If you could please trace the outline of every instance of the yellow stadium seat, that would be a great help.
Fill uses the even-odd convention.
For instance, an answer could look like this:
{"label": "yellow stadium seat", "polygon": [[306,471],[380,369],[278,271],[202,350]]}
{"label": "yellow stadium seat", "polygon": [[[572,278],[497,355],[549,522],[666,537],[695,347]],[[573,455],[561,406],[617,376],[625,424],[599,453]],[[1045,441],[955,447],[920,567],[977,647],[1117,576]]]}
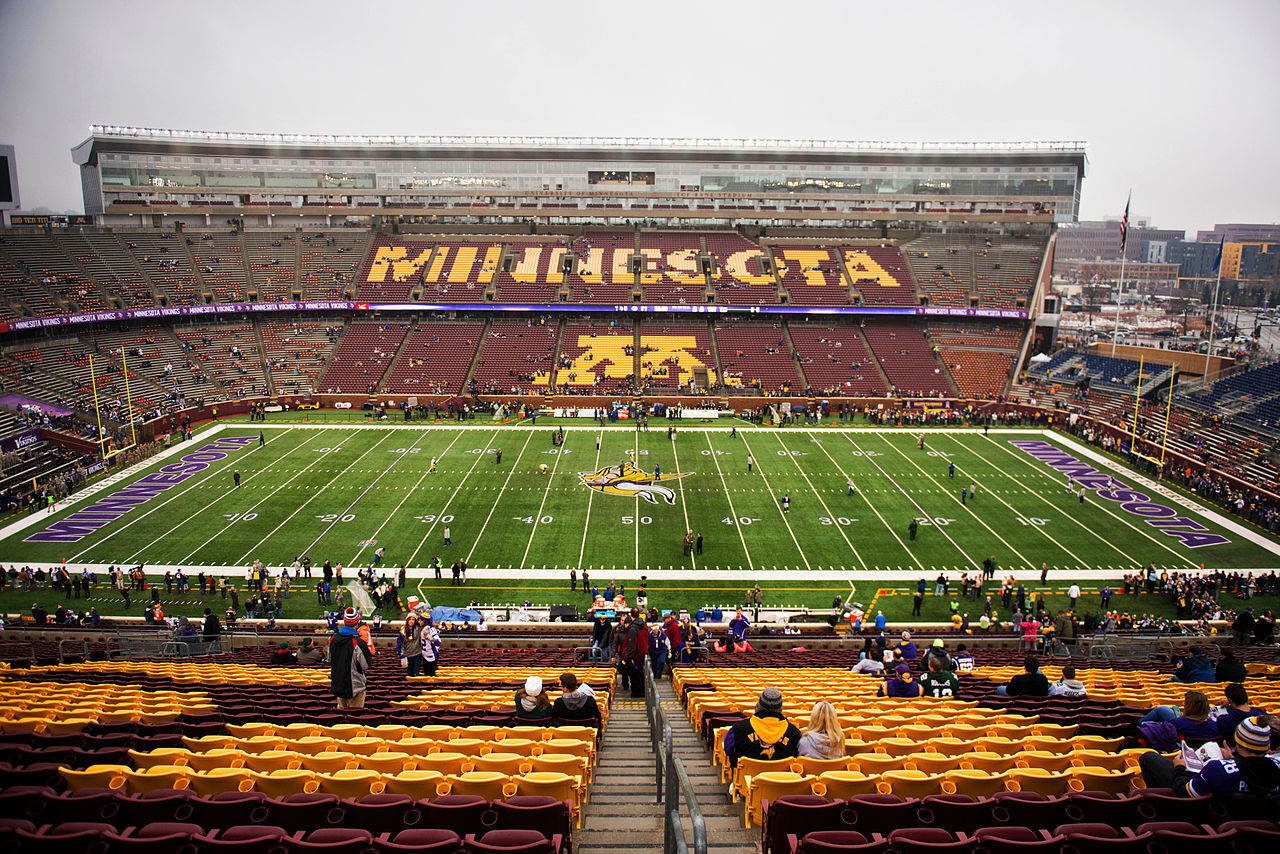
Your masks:
{"label": "yellow stadium seat", "polygon": [[1069,753],[1056,754],[1042,751],[1025,751],[1017,755],[1016,768],[1027,769],[1038,769],[1055,772],[1065,771],[1071,768],[1073,754]]}
{"label": "yellow stadium seat", "polygon": [[907,755],[904,770],[915,770],[930,774],[937,774],[961,768],[961,758],[926,752],[918,752]]}
{"label": "yellow stadium seat", "polygon": [[[541,752],[548,753],[567,753],[584,757],[590,762],[594,757],[594,747],[592,743],[569,738],[553,738],[540,743]],[[508,739],[504,739],[496,744],[505,752],[521,752],[507,750]],[[723,737],[720,741],[721,752],[723,750]]]}
{"label": "yellow stadium seat", "polygon": [[[519,773],[542,772],[555,772],[579,777],[586,782],[590,781],[590,769],[585,758],[569,754],[545,753],[538,756],[520,758],[522,762]],[[491,761],[496,755],[515,756],[517,754],[502,754],[493,753],[476,760],[476,770],[502,770],[498,768],[481,767],[478,763],[482,761]]]}
{"label": "yellow stadium seat", "polygon": [[491,801],[514,795],[516,790],[515,785],[507,775],[494,772],[471,771],[460,774],[448,774],[438,791],[442,794],[467,795],[477,796]]}
{"label": "yellow stadium seat", "polygon": [[1017,741],[1036,735],[1036,727],[1028,726],[1022,726],[1003,724],[997,724],[989,727],[988,737],[993,738],[997,737]]}
{"label": "yellow stadium seat", "polygon": [[744,781],[746,777],[772,771],[781,772],[790,772],[791,758],[769,760],[744,757],[739,759],[734,771],[730,791],[731,799],[736,801],[739,796],[745,795]]}
{"label": "yellow stadium seat", "polygon": [[125,769],[126,788],[133,794],[141,794],[159,789],[184,789],[188,787],[190,770],[184,766],[167,766],[160,765],[138,770]]}
{"label": "yellow stadium seat", "polygon": [[434,770],[446,775],[463,773],[463,765],[470,757],[456,752],[449,751],[435,753],[416,757],[417,770]]}
{"label": "yellow stadium seat", "polygon": [[1073,738],[1078,730],[1078,726],[1074,724],[1068,725],[1045,723],[1038,723],[1033,726],[1034,735],[1052,737],[1065,740]]}
{"label": "yellow stadium seat", "polygon": [[1070,771],[1062,771],[1056,772],[1035,768],[1022,769],[1016,768],[1008,772],[1007,788],[1011,791],[1021,791],[1036,792],[1048,796],[1055,796],[1065,794],[1068,790],[1072,776]]}
{"label": "yellow stadium seat", "polygon": [[358,798],[366,795],[382,793],[384,786],[380,775],[377,771],[360,769],[345,769],[330,774],[322,773],[315,775],[320,793],[337,795],[342,798]]}
{"label": "yellow stadium seat", "polygon": [[236,738],[230,736],[209,735],[193,738],[183,735],[182,740],[187,749],[193,752],[198,752],[222,749],[232,749],[239,750]]}
{"label": "yellow stadium seat", "polygon": [[380,738],[388,742],[397,742],[402,738],[409,734],[413,727],[403,725],[389,724],[380,725],[366,728],[365,734],[370,737]]}
{"label": "yellow stadium seat", "polygon": [[870,742],[878,742],[883,739],[896,736],[896,730],[885,726],[874,724],[859,726],[857,730],[860,738]]}
{"label": "yellow stadium seat", "polygon": [[882,773],[876,789],[883,794],[893,794],[903,798],[921,798],[929,795],[938,794],[942,791],[943,776],[935,774],[931,775],[920,771],[900,770],[893,770]]}
{"label": "yellow stadium seat", "polygon": [[994,753],[1005,755],[1013,755],[1025,749],[1025,739],[1011,739],[1003,737],[988,737],[979,740],[976,745],[978,752]]}
{"label": "yellow stadium seat", "polygon": [[359,757],[358,768],[374,770],[382,774],[397,774],[405,770],[411,770],[417,767],[415,758],[406,753],[398,751],[388,751]]}
{"label": "yellow stadium seat", "polygon": [[1089,750],[1112,751],[1117,750],[1123,741],[1122,737],[1111,738],[1095,735],[1076,735],[1069,740],[1074,750]]}
{"label": "yellow stadium seat", "polygon": [[581,778],[557,772],[545,772],[535,771],[527,774],[514,776],[510,779],[515,785],[515,795],[520,796],[549,796],[561,801],[571,801],[576,811],[582,800],[583,789]]}
{"label": "yellow stadium seat", "polygon": [[188,751],[185,764],[193,770],[205,771],[215,768],[240,768],[245,766],[247,757],[251,755],[238,750],[230,749],[214,749],[201,752]]}
{"label": "yellow stadium seat", "polygon": [[[1102,768],[1113,771],[1120,771],[1130,767],[1134,764],[1134,760],[1124,752],[1119,754],[1093,750],[1074,751],[1070,756],[1072,765],[1076,767],[1083,767]],[[1133,751],[1139,754],[1146,751]]]}
{"label": "yellow stadium seat", "polygon": [[[334,739],[342,739],[344,740],[358,737],[364,732],[365,728],[358,724],[352,723],[346,723],[314,727],[314,734],[328,737]],[[447,730],[448,726],[443,728]]]}
{"label": "yellow stadium seat", "polygon": [[300,738],[282,738],[283,749],[301,753],[311,754],[331,751],[335,749],[335,741],[327,736],[305,736]]}
{"label": "yellow stadium seat", "polygon": [[86,726],[95,721],[89,717],[71,717],[54,715],[46,719],[44,732],[51,734],[62,734],[82,732]]}
{"label": "yellow stadium seat", "polygon": [[282,725],[279,724],[273,725],[273,732],[266,734],[273,734],[279,737],[287,739],[296,739],[320,735],[324,734],[317,732],[318,726],[308,723],[294,723]]}
{"label": "yellow stadium seat", "polygon": [[812,757],[798,756],[791,760],[791,770],[798,774],[805,774],[818,775],[826,771],[849,770],[850,766],[850,760],[848,756],[835,759],[817,759]]}
{"label": "yellow stadium seat", "polygon": [[745,802],[744,818],[747,825],[762,825],[763,817],[761,813],[763,801],[772,801],[783,795],[807,795],[811,793],[813,785],[818,779],[812,775],[803,775],[791,772],[774,772],[761,773],[745,778]]}
{"label": "yellow stadium seat", "polygon": [[361,756],[373,754],[387,749],[387,743],[381,738],[364,736],[348,739],[337,739],[331,740],[327,750],[349,752]]}
{"label": "yellow stadium seat", "polygon": [[265,773],[257,772],[250,772],[254,785],[254,790],[263,793],[270,797],[285,797],[289,795],[306,791],[310,788],[312,792],[316,790],[315,783],[316,773],[311,771],[299,769],[285,769]]}
{"label": "yellow stadium seat", "polygon": [[478,739],[484,741],[498,741],[502,736],[502,728],[495,725],[471,725],[457,728],[456,732],[458,738],[467,739]]}
{"label": "yellow stadium seat", "polygon": [[876,774],[882,774],[888,771],[904,770],[907,756],[892,756],[876,753],[860,754],[849,757],[850,767],[867,775]]}
{"label": "yellow stadium seat", "polygon": [[356,768],[361,766],[361,760],[368,757],[358,757],[350,753],[338,751],[328,751],[315,754],[297,754],[301,769],[319,773],[334,773],[341,770]]}
{"label": "yellow stadium seat", "polygon": [[259,753],[271,750],[278,750],[283,749],[283,740],[274,736],[263,735],[244,738],[233,738],[230,746],[242,750],[247,753]]}
{"label": "yellow stadium seat", "polygon": [[1136,779],[1137,769],[1132,767],[1116,770],[1099,767],[1075,767],[1072,772],[1071,788],[1076,791],[1101,791],[1119,794],[1127,793],[1136,788]]}
{"label": "yellow stadium seat", "polygon": [[125,772],[129,770],[126,766],[118,765],[96,764],[81,770],[76,770],[65,767],[59,768],[59,772],[67,782],[68,788],[72,791],[78,791],[82,789],[103,788],[118,790],[124,789],[126,782]]}
{"label": "yellow stadium seat", "polygon": [[946,728],[947,733],[946,737],[955,739],[966,740],[972,740],[997,735],[998,733],[992,731],[992,727],[967,724],[949,724]]}
{"label": "yellow stadium seat", "polygon": [[926,751],[940,753],[945,755],[962,756],[978,749],[980,741],[976,739],[967,740],[950,737],[932,739],[924,745]]}
{"label": "yellow stadium seat", "polygon": [[1032,736],[1025,739],[1024,750],[1046,752],[1063,754],[1071,752],[1074,748],[1072,741],[1068,740],[1062,740],[1052,737]]}
{"label": "yellow stadium seat", "polygon": [[414,736],[418,737],[431,739],[435,741],[446,741],[450,739],[455,731],[455,728],[447,725],[432,724],[430,725],[421,725],[412,727],[411,730]]}
{"label": "yellow stadium seat", "polygon": [[226,724],[225,728],[230,735],[237,738],[249,738],[257,736],[269,736],[277,733],[277,725],[266,722],[253,722],[241,724]]}
{"label": "yellow stadium seat", "polygon": [[[562,725],[544,728],[542,736],[543,741],[561,738],[567,738],[585,741],[594,744],[598,736],[597,730],[593,727],[576,725]],[[607,701],[602,705],[602,709],[607,705]]]}
{"label": "yellow stadium seat", "polygon": [[944,773],[943,792],[947,794],[958,794],[967,795],[977,798],[989,797],[997,793],[1006,791],[1007,772],[994,774],[974,769],[959,769]]}
{"label": "yellow stadium seat", "polygon": [[445,775],[438,771],[430,770],[416,769],[396,775],[388,775],[383,777],[386,793],[409,795],[416,800],[431,799],[437,797],[439,785],[445,782]]}
{"label": "yellow stadium seat", "polygon": [[891,756],[904,756],[919,751],[919,743],[912,739],[906,738],[891,737],[882,739],[876,744],[876,751]]}
{"label": "yellow stadium seat", "polygon": [[[519,775],[531,758],[517,753],[493,752],[482,756],[475,756],[470,758],[465,766],[468,770],[497,772],[511,776]],[[570,756],[570,760],[581,761],[576,757]]]}
{"label": "yellow stadium seat", "polygon": [[279,770],[302,768],[301,754],[290,750],[270,750],[259,753],[244,753],[244,765],[248,770],[263,773]]}
{"label": "yellow stadium seat", "polygon": [[440,743],[434,740],[415,736],[407,736],[393,743],[388,743],[390,748],[416,756],[427,754],[433,750]]}
{"label": "yellow stadium seat", "polygon": [[164,765],[171,766],[188,766],[191,752],[183,748],[158,748],[147,752],[141,752],[130,749],[128,753],[133,763],[135,768],[141,769]]}
{"label": "yellow stadium seat", "polygon": [[215,768],[201,771],[191,770],[187,777],[190,789],[199,795],[206,796],[216,795],[224,792],[247,791],[254,787],[251,772],[244,769],[222,768]]}
{"label": "yellow stadium seat", "polygon": [[959,763],[960,769],[972,769],[984,771],[991,774],[1001,773],[1017,767],[1018,758],[1017,754],[1006,755],[986,752],[975,752],[962,756],[954,757]]}
{"label": "yellow stadium seat", "polygon": [[845,799],[857,795],[878,793],[877,785],[880,779],[879,774],[867,775],[857,771],[829,771],[821,773],[813,786],[813,793],[835,800]]}
{"label": "yellow stadium seat", "polygon": [[[440,750],[446,752],[455,752],[470,756],[478,756],[490,752],[493,748],[493,743],[484,740],[467,738],[456,738],[440,743]],[[528,743],[530,752],[537,743],[514,738],[512,742],[515,748],[508,750],[504,739],[503,746],[503,752],[522,752],[517,746]]]}

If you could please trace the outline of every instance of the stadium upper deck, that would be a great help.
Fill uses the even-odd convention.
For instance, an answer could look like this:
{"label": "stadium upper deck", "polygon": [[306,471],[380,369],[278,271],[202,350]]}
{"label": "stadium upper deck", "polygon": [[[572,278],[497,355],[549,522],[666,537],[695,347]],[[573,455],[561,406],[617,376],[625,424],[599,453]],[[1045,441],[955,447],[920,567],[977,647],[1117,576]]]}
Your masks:
{"label": "stadium upper deck", "polygon": [[398,136],[389,137],[246,134],[93,126],[89,137],[71,152],[81,171],[86,211],[110,225],[207,227],[240,217],[247,227],[281,225],[328,226],[380,217],[413,221],[581,223],[617,224],[640,219],[666,224],[721,226],[739,223],[849,226],[858,224],[980,221],[1018,223],[1074,222],[1086,163],[1084,143],[890,143],[805,140],[763,140]]}

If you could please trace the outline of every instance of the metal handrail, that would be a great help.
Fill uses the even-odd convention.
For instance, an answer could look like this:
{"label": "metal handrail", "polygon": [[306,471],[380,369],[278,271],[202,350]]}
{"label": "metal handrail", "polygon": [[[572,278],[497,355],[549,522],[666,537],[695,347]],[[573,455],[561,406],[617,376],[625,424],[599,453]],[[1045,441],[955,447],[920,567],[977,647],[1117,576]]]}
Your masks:
{"label": "metal handrail", "polygon": [[687,804],[693,831],[693,854],[707,854],[707,838],[705,821],[699,808],[693,788],[681,761],[674,751],[672,728],[665,718],[657,698],[657,686],[649,668],[642,663],[641,669],[645,683],[646,711],[655,757],[655,774],[656,782],[655,803],[662,803],[664,808],[664,854],[689,854],[680,813],[681,789]]}

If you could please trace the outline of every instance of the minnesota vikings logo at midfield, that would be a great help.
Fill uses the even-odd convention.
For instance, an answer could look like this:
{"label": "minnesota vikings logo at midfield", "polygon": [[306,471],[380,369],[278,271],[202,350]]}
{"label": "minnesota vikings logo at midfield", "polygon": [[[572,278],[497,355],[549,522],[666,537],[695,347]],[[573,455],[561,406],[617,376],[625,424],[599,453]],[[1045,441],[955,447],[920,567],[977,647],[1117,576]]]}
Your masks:
{"label": "minnesota vikings logo at midfield", "polygon": [[668,504],[675,504],[675,492],[669,487],[658,482],[679,479],[691,473],[664,473],[659,476],[643,471],[628,461],[618,466],[611,466],[590,472],[579,472],[580,482],[591,489],[606,494],[640,497],[652,504],[657,504],[659,496]]}

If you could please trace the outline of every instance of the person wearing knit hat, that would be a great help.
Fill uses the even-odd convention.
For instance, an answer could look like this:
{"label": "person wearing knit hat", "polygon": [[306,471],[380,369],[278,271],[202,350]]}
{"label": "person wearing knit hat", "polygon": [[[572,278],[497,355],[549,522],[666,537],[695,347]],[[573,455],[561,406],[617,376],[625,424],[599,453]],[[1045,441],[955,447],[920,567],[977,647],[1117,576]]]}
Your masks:
{"label": "person wearing knit hat", "polygon": [[905,663],[898,664],[893,677],[886,680],[885,684],[878,689],[877,695],[889,698],[903,698],[907,699],[916,698],[921,695],[921,686],[911,675],[909,666]]}
{"label": "person wearing knit hat", "polygon": [[515,709],[517,721],[542,721],[550,718],[552,713],[552,704],[543,684],[541,677],[536,675],[530,675],[524,685],[515,695]]}
{"label": "person wearing knit hat", "polygon": [[329,640],[329,656],[331,668],[331,690],[337,700],[340,709],[363,708],[366,696],[368,672],[372,665],[373,651],[367,626],[362,625],[360,612],[354,608],[348,608],[343,612],[341,624]]}
{"label": "person wearing knit hat", "polygon": [[1207,760],[1197,774],[1188,770],[1180,757],[1172,761],[1155,751],[1147,751],[1138,759],[1147,787],[1171,788],[1180,796],[1197,797],[1215,794],[1240,794],[1262,797],[1280,793],[1280,755],[1269,755],[1271,736],[1270,721],[1265,715],[1247,717],[1237,725],[1234,735],[1235,748],[1223,747],[1223,759]]}
{"label": "person wearing knit hat", "polygon": [[277,649],[270,655],[268,663],[276,666],[297,664],[297,659],[296,654],[290,650],[290,644],[286,641],[278,642]]}
{"label": "person wearing knit hat", "polygon": [[736,766],[739,758],[744,757],[771,760],[796,757],[802,735],[798,727],[788,721],[783,714],[783,697],[776,687],[765,687],[760,695],[753,715],[748,719],[734,724],[725,736],[724,747],[732,768]]}

